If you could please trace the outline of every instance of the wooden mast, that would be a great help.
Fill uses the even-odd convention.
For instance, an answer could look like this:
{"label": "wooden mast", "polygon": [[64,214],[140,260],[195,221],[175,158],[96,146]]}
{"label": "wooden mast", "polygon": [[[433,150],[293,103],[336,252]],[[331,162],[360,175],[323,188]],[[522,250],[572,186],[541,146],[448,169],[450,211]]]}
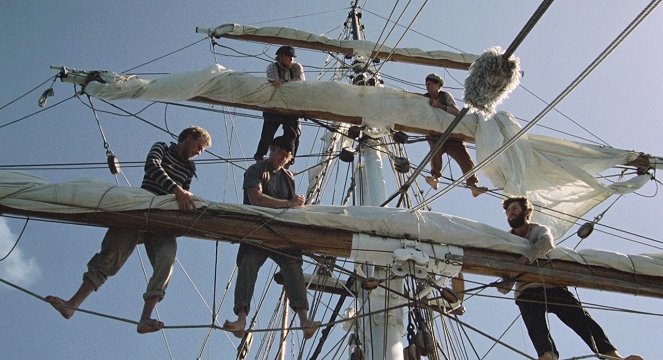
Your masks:
{"label": "wooden mast", "polygon": [[[331,229],[317,226],[288,223],[282,221],[235,213],[199,210],[195,211],[167,210],[137,210],[118,212],[80,213],[56,213],[16,209],[0,205],[0,213],[63,221],[79,224],[107,227],[111,226],[128,227],[149,231],[158,230],[188,237],[234,243],[242,241],[250,241],[275,249],[298,248],[320,254],[342,257],[349,257],[352,250],[353,233],[342,229]],[[640,275],[614,269],[559,260],[540,260],[538,265],[519,265],[516,261],[520,255],[479,248],[464,247],[462,255],[447,255],[446,260],[461,263],[463,272],[488,276],[505,277],[514,272],[522,274],[518,279],[523,281],[544,282],[551,285],[572,286],[615,292],[663,298],[663,277]]]}

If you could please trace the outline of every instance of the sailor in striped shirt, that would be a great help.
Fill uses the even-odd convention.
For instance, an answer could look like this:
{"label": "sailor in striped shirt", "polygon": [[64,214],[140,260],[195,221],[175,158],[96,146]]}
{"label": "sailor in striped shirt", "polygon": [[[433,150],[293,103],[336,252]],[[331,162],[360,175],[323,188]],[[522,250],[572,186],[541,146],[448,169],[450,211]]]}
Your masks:
{"label": "sailor in striped shirt", "polygon": [[[163,328],[163,322],[151,318],[155,305],[163,299],[171,276],[177,248],[176,237],[171,234],[144,232],[136,229],[111,227],[107,231],[102,243],[101,251],[93,256],[87,265],[89,270],[83,275],[83,282],[75,294],[68,301],[55,296],[47,296],[46,300],[67,319],[71,318],[82,302],[94,291],[98,290],[108,277],[116,274],[139,243],[143,242],[149,259],[153,267],[153,272],[143,296],[145,302],[137,328],[137,332],[142,334],[157,331]],[[199,155],[211,145],[211,137],[207,131],[199,127],[189,127],[180,133],[177,144],[173,143],[158,142],[153,145],[148,154],[145,164],[145,174],[141,188],[158,195],[174,194],[180,209],[186,210],[195,209],[193,194],[188,190],[196,169],[191,159]]]}

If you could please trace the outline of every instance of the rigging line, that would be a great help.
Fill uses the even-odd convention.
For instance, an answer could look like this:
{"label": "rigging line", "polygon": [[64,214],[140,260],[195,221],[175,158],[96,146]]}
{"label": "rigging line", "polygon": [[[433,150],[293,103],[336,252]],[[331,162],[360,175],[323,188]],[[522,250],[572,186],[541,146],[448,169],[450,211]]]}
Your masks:
{"label": "rigging line", "polygon": [[[180,267],[184,274],[187,279],[193,288],[194,290],[202,301],[204,305],[211,314],[214,315],[214,311],[215,305],[212,307],[209,306],[204,297],[196,285],[188,272],[184,266],[180,261],[178,257],[176,257],[175,260]],[[212,322],[214,323],[214,317]]]}
{"label": "rigging line", "polygon": [[[323,346],[326,341],[331,330],[333,325],[328,325],[322,329],[321,336],[315,349],[312,355],[308,360],[316,360],[321,351]],[[329,318],[331,322],[332,321],[339,316],[341,308],[343,305],[348,295],[344,293],[344,294],[340,296],[334,308],[332,313]],[[355,276],[349,276],[345,284],[345,287],[349,288],[353,286],[355,281]]]}
{"label": "rigging line", "polygon": [[286,20],[298,19],[300,18],[313,16],[317,16],[334,12],[342,11],[346,11],[349,7],[343,7],[341,8],[328,10],[324,11],[309,13],[287,17],[282,18],[265,20],[257,22],[253,22],[254,25],[265,24],[279,22]]}
{"label": "rigging line", "polygon": [[[94,116],[100,132],[101,136],[103,140],[103,146],[106,151],[106,155],[110,162],[110,160],[113,155],[113,153],[110,149],[110,144],[109,144],[105,135],[102,127],[97,113],[95,109],[90,96],[88,95],[87,97],[89,104]],[[115,176],[115,180],[117,185],[119,186],[119,182],[117,176]],[[115,175],[117,174],[113,174],[113,172],[111,169],[111,174]]]}
{"label": "rigging line", "polygon": [[219,43],[213,38],[211,38],[212,49],[214,49],[214,47],[218,47],[230,50],[240,55],[223,54],[215,51],[215,50],[210,50],[215,56],[215,63],[219,64],[218,63],[216,56],[218,55],[228,57],[240,58],[243,57],[249,58],[253,58],[264,61],[272,61],[267,59],[263,58],[263,56],[267,56],[264,50],[259,54],[250,54],[242,52],[236,49]]}
{"label": "rigging line", "polygon": [[[385,37],[384,42],[382,42],[382,37],[396,9],[400,1],[397,0],[392,8],[388,18],[380,33],[377,39],[373,48],[372,52],[376,52],[376,48],[378,50],[382,48],[387,39],[394,30],[394,25],[389,32]],[[405,5],[405,8],[399,17],[394,23],[396,24],[404,14],[405,10],[409,7],[411,0]],[[355,34],[357,38],[354,40],[365,40],[360,38],[359,34]],[[353,8],[353,18],[356,13],[354,12],[355,8]],[[369,57],[367,64],[371,62]],[[365,66],[364,71],[367,70]],[[355,2],[355,6],[358,4]]]}
{"label": "rigging line", "polygon": [[[98,99],[100,100],[108,105],[113,107],[142,121],[147,124],[168,134],[174,137],[176,135],[163,128],[150,122],[149,121],[118,106],[103,99]],[[246,169],[239,165],[215,153],[205,149],[205,152],[217,158],[218,159],[223,160],[245,171]]]}
{"label": "rigging line", "polygon": [[[138,111],[132,114],[127,115],[109,111],[108,110],[104,110],[96,109],[96,111],[100,113],[104,113],[116,116],[123,117],[131,117],[135,115],[133,114],[139,114],[146,110],[150,107],[159,102],[153,101]],[[85,106],[91,109],[93,109],[90,105],[86,104],[80,97],[81,96],[76,96],[77,99]]]}
{"label": "rigging line", "polygon": [[[575,120],[563,112],[554,107],[554,111],[566,118],[589,134],[595,137],[598,141],[583,137],[575,134],[560,130],[544,124],[537,124],[537,126],[551,131],[593,144],[600,145],[611,146],[606,142],[590,131],[582,126]],[[520,87],[533,96],[542,103],[548,105],[547,101],[540,97],[520,83],[519,86]],[[456,79],[449,70],[445,69],[445,74],[457,83],[461,85],[463,83]],[[529,121],[514,115],[514,118],[524,123],[528,123]],[[461,88],[445,87],[449,89],[459,89]],[[462,99],[455,99],[462,101]]]}
{"label": "rigging line", "polygon": [[62,100],[48,107],[44,108],[17,119],[4,124],[0,125],[0,129],[21,121],[40,113],[51,109],[77,96],[78,95],[73,95],[68,98]]}
{"label": "rigging line", "polygon": [[[140,251],[137,251],[141,267],[141,268],[144,278],[146,284],[149,283],[145,266],[143,259],[143,258]],[[165,346],[171,360],[173,359],[172,353],[165,331],[161,331],[163,340],[164,340]],[[155,306],[155,311],[157,316],[157,320],[161,321],[161,316],[159,311],[158,306]]]}
{"label": "rigging line", "polygon": [[6,255],[0,259],[0,261],[2,261],[6,259],[14,250],[18,244],[25,230],[30,219],[30,217],[27,217],[24,224],[22,229],[19,235],[18,236],[16,241],[12,247]]}
{"label": "rigging line", "polygon": [[[466,115],[469,110],[469,107],[463,107],[461,111],[458,113],[442,135],[438,137],[437,141],[417,167],[412,173],[412,174],[407,180],[404,185],[380,205],[381,207],[385,206],[397,196],[407,190],[427,165],[430,160],[442,147],[451,135],[451,133],[460,122],[462,118]],[[476,172],[472,172],[467,174],[463,177],[450,185],[451,186],[455,186],[459,184],[462,178],[463,181],[471,176]],[[424,201],[411,210],[412,211],[419,210],[428,205],[429,201]]]}
{"label": "rigging line", "polygon": [[[92,315],[105,318],[127,323],[135,325],[138,325],[138,322],[133,320],[128,319],[114,316],[102,313],[84,309],[79,307],[78,308],[70,307],[66,305],[63,305],[64,307],[75,310],[78,312],[86,313]],[[0,282],[1,282],[13,288],[22,292],[38,299],[50,305],[45,298],[29,290],[2,278],[0,278]],[[168,326],[164,326],[164,328],[169,328]]]}
{"label": "rigging line", "polygon": [[[515,325],[516,321],[518,321],[521,316],[519,313],[514,319],[507,327],[499,337],[498,340],[502,341],[501,340],[511,328]],[[482,359],[483,359],[494,349],[497,344],[497,342],[495,342],[485,353],[481,358]]]}
{"label": "rigging line", "polygon": [[528,359],[535,360],[536,359],[521,351],[484,332],[455,317],[450,317],[448,318],[460,324],[465,334],[465,327],[466,327],[483,336],[489,339],[494,341],[499,344],[520,355]]}
{"label": "rigging line", "polygon": [[50,77],[46,80],[38,85],[12,100],[5,104],[1,106],[0,105],[0,110],[4,110],[3,109],[19,100],[28,95],[50,81],[54,81],[53,82],[57,79],[59,75],[55,75]]}
{"label": "rigging line", "polygon": [[[566,114],[559,110],[555,108],[554,111],[561,115],[586,132],[598,140],[597,143],[601,143],[607,146],[611,146],[607,142],[599,137],[588,129],[586,128]],[[546,101],[531,91],[521,83],[519,86],[521,88],[540,101],[546,105]],[[561,133],[567,135],[573,136],[577,138],[589,141],[591,140],[568,133],[563,132],[552,128],[550,128],[544,125],[539,125],[539,126],[553,130]]]}
{"label": "rigging line", "polygon": [[[229,291],[232,279],[237,269],[237,266],[235,266],[229,275],[229,279],[226,283],[224,290],[224,292],[218,307],[216,309],[217,318],[218,320],[218,315],[222,305],[225,301],[225,299]],[[212,332],[215,328],[210,327],[204,339],[197,359],[200,359],[206,346],[209,342]],[[212,324],[216,323],[216,319],[214,319]]]}
{"label": "rigging line", "polygon": [[[620,194],[607,208],[600,213],[592,220],[591,224],[595,225],[598,224],[608,210],[619,200],[624,196],[624,194]],[[579,245],[581,244],[584,239],[585,238],[581,238],[578,242],[573,248],[573,250],[576,250]]]}
{"label": "rigging line", "polygon": [[[528,124],[524,127],[503,145],[493,153],[456,181],[449,186],[439,192],[428,200],[427,204],[437,199],[449,191],[460,182],[464,181],[508,149],[514,143],[524,135],[568,95],[592,72],[604,61],[607,57],[645,18],[661,0],[653,0],[596,58],[549,104]],[[415,208],[414,210],[420,209],[423,204]]]}
{"label": "rigging line", "polygon": [[[524,127],[501,147],[483,161],[478,164],[461,178],[439,192],[428,200],[429,203],[437,199],[449,191],[460,182],[465,180],[474,174],[495,158],[503,153],[510,146],[514,143],[545,116],[548,112],[558,104],[580,84],[589,74],[594,71],[620,43],[636,28],[661,0],[653,0],[598,56],[573,81],[547,106],[528,124]],[[420,209],[424,204],[418,206],[415,210]]]}
{"label": "rigging line", "polygon": [[133,70],[138,68],[152,63],[174,54],[178,52],[182,51],[203,41],[207,41],[207,37],[203,38],[183,47],[180,48],[167,53],[154,59],[125,70],[121,73],[126,73]]}
{"label": "rigging line", "polygon": [[[413,32],[435,42],[460,52],[464,52],[464,51],[458,48],[443,42],[433,37],[412,29],[410,29],[410,32]],[[368,13],[384,20],[390,21],[392,21],[378,14],[366,9],[362,10]],[[396,23],[394,24],[401,27],[405,27],[406,26]]]}
{"label": "rigging line", "polygon": [[[663,247],[656,246],[632,239],[605,231],[599,229],[595,229],[595,231],[599,232],[629,241],[635,243],[653,248],[659,250],[663,250]],[[615,229],[615,230],[623,232],[626,232],[627,234],[631,234],[635,236],[639,236],[640,235],[634,234],[623,230]],[[640,236],[641,237],[645,239],[651,239],[651,238],[644,236]],[[661,243],[661,241],[655,240],[650,240],[657,243]],[[598,225],[607,226],[607,225],[598,224]]]}
{"label": "rigging line", "polygon": [[[592,220],[587,219],[580,217],[570,215],[555,209],[550,208],[542,206],[536,205],[534,210],[548,216],[552,216],[558,219],[563,219],[561,215],[569,217],[573,217],[578,221],[591,222]],[[638,234],[633,232],[621,229],[604,224],[596,223],[595,225],[609,229],[615,231],[623,233],[656,243],[663,244],[663,240],[658,240],[647,236]],[[631,239],[604,231],[598,229],[596,230],[609,235],[636,242],[635,240]],[[551,213],[561,214],[560,216],[556,216],[552,214]],[[546,213],[542,211],[544,209],[550,212]]]}
{"label": "rigging line", "polygon": [[403,33],[396,43],[392,48],[392,50],[385,59],[385,60],[381,62],[380,66],[375,71],[379,73],[381,69],[384,65],[391,57],[395,51],[397,46],[398,46],[405,36],[415,21],[419,16],[423,10],[428,1],[429,0],[425,0],[419,10],[415,15],[412,20],[408,25]]}
{"label": "rigging line", "polygon": [[546,11],[551,4],[552,4],[553,0],[544,0],[539,6],[523,28],[510,45],[502,56],[504,59],[508,59],[512,55],[528,34],[534,27]]}

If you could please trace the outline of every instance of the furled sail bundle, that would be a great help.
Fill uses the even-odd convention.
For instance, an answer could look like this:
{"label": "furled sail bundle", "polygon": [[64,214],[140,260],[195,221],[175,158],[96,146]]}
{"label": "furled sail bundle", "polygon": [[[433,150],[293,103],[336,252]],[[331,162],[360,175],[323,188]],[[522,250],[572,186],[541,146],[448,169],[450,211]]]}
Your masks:
{"label": "furled sail bundle", "polygon": [[[278,88],[271,86],[266,78],[226,69],[219,64],[206,69],[164,76],[150,80],[134,76],[122,76],[106,73],[104,82],[94,81],[85,84],[84,91],[89,95],[106,100],[123,99],[136,99],[152,101],[197,101],[288,113],[303,117],[319,118],[379,128],[402,130],[424,133],[443,132],[453,120],[453,116],[442,110],[427,106],[427,99],[419,95],[389,88],[357,86],[331,81],[290,82]],[[539,216],[535,220],[550,226],[556,238],[565,233],[576,220],[612,194],[630,192],[638,189],[652,177],[646,174],[607,185],[594,178],[597,174],[617,165],[638,163],[645,168],[661,166],[658,158],[647,158],[636,152],[573,142],[540,135],[528,135],[520,138],[503,153],[481,168],[496,187],[503,188],[505,193],[527,195],[536,204],[564,216]],[[508,141],[518,132],[519,128],[512,115],[505,112],[488,115],[478,112],[469,112],[454,130],[454,137],[475,142],[478,161],[482,161]]]}

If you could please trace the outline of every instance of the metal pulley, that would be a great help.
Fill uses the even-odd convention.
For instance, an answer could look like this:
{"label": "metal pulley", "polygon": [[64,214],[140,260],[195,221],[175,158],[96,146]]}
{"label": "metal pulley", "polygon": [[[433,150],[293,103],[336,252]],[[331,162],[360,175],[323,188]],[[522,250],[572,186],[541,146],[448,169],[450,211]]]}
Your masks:
{"label": "metal pulley", "polygon": [[347,136],[352,139],[357,139],[361,136],[361,132],[362,130],[360,126],[358,126],[354,125],[349,128],[348,127]]}
{"label": "metal pulley", "polygon": [[409,138],[407,134],[403,132],[399,131],[392,133],[392,138],[395,143],[404,144],[408,142]]}
{"label": "metal pulley", "polygon": [[115,175],[119,173],[120,171],[120,163],[118,159],[116,157],[111,151],[107,151],[106,153],[107,157],[107,164],[111,173],[111,174]]}
{"label": "metal pulley", "polygon": [[356,150],[354,148],[348,147],[343,147],[340,154],[339,159],[344,162],[353,162],[356,154]]}
{"label": "metal pulley", "polygon": [[580,226],[578,230],[577,231],[577,235],[582,239],[584,239],[591,235],[594,229],[594,223],[592,222],[587,222]]}
{"label": "metal pulley", "polygon": [[411,169],[410,164],[408,159],[404,157],[394,157],[393,161],[394,167],[397,172],[404,173],[408,173]]}

